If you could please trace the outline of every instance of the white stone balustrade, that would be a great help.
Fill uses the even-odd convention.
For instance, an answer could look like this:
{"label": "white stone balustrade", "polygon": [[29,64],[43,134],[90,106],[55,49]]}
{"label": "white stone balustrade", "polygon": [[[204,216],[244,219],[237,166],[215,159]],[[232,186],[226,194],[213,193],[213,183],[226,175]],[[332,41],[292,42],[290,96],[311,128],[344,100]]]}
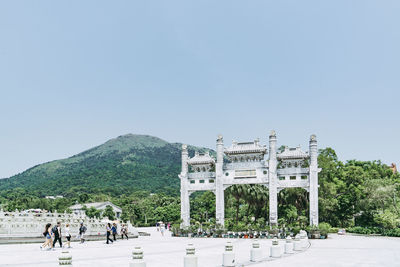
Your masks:
{"label": "white stone balustrade", "polygon": [[[20,212],[19,211],[7,212],[0,210],[0,238],[21,237],[42,237],[42,234],[47,223],[54,225],[58,222],[61,222],[63,228],[67,223],[70,224],[70,229],[72,236],[78,235],[80,224],[82,221],[87,228],[86,235],[104,235],[106,231],[106,227],[107,219],[92,219],[84,215],[79,215],[67,213],[50,212],[44,213]],[[137,230],[129,223],[127,223],[128,228],[128,232],[137,235]],[[121,229],[120,224],[118,229]]]}

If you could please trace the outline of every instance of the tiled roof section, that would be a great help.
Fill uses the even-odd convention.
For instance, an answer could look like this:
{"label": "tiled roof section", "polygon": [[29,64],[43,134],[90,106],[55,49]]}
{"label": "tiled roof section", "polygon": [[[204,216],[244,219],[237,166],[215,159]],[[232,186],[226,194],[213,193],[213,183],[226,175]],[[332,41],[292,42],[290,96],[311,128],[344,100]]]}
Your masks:
{"label": "tiled roof section", "polygon": [[265,145],[261,145],[260,146],[259,141],[258,139],[253,142],[247,142],[239,143],[234,141],[230,147],[229,148],[225,148],[225,154],[231,155],[233,154],[237,154],[256,153],[261,153],[265,154],[267,150]]}
{"label": "tiled roof section", "polygon": [[307,152],[302,151],[300,147],[293,148],[285,147],[285,150],[281,153],[277,154],[277,158],[280,159],[299,159],[308,158],[309,156]]}
{"label": "tiled roof section", "polygon": [[192,165],[201,164],[214,164],[215,162],[215,161],[209,154],[209,152],[204,153],[200,153],[196,152],[194,157],[190,159],[189,159],[188,163]]}

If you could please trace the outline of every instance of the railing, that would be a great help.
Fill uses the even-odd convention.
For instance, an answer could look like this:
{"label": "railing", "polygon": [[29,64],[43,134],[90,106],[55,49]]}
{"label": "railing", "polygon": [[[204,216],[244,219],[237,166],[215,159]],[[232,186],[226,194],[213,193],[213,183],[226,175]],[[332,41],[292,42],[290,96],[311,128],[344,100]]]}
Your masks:
{"label": "railing", "polygon": [[192,173],[188,173],[188,178],[191,179],[200,179],[215,178],[216,176],[215,172],[196,172]]}
{"label": "railing", "polygon": [[[28,213],[16,211],[14,212],[7,212],[0,210],[0,238],[19,237],[41,237],[46,224],[50,223],[54,226],[57,222],[61,222],[63,229],[67,223],[70,224],[70,231],[73,236],[78,235],[80,224],[82,221],[87,228],[86,235],[105,235],[107,219],[91,219],[85,215],[81,215],[65,213],[34,213],[28,212]],[[128,231],[131,232],[136,231],[130,223],[127,223]],[[121,229],[120,225],[117,229]]]}
{"label": "railing", "polygon": [[277,183],[277,187],[280,188],[292,188],[296,187],[305,188],[309,186],[309,181],[308,179],[304,179],[302,180],[279,180]]}
{"label": "railing", "polygon": [[255,169],[265,167],[264,163],[259,161],[254,161],[256,162],[240,162],[228,163],[224,165],[224,169],[227,170],[246,169]]}
{"label": "railing", "polygon": [[277,174],[283,176],[290,175],[288,176],[304,175],[308,175],[309,173],[309,168],[284,168],[280,169],[277,169]]}

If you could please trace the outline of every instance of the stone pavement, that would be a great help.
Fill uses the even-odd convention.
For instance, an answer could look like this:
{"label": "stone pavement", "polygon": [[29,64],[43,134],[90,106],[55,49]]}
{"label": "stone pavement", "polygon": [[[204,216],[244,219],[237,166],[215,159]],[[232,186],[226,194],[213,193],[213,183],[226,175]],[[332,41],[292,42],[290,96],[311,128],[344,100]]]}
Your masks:
{"label": "stone pavement", "polygon": [[[73,257],[73,263],[74,267],[87,266],[109,267],[116,266],[129,266],[133,247],[139,245],[143,246],[147,267],[182,267],[187,243],[191,243],[195,245],[200,267],[216,267],[222,265],[222,255],[227,239],[198,238],[193,239],[187,238],[172,238],[169,233],[163,237],[154,228],[140,229],[140,231],[148,231],[151,235],[128,240],[119,240],[114,244],[107,245],[104,241],[92,241],[84,244],[72,243],[73,247],[70,251]],[[311,240],[311,247],[306,251],[279,259],[250,265],[253,267],[270,266],[389,266],[400,266],[400,238],[354,236],[348,235],[344,236],[333,235],[327,240]],[[0,245],[0,266],[58,266],[57,258],[62,250],[57,247],[55,251],[41,251],[37,244],[5,245]],[[236,255],[236,262],[241,263],[249,263],[249,257],[252,240],[244,239],[228,239],[233,242]],[[260,239],[261,247],[267,249],[271,244],[271,240]]]}

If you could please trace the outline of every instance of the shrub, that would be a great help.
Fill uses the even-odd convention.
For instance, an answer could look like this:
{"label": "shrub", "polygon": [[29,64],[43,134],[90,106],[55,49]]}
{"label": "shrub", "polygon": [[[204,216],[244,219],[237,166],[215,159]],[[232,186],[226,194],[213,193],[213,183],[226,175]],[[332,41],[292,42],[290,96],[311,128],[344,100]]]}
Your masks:
{"label": "shrub", "polygon": [[381,226],[386,229],[394,229],[397,227],[398,223],[397,215],[389,211],[385,211],[385,212],[377,214],[374,215],[374,219],[375,223]]}
{"label": "shrub", "polygon": [[330,233],[338,233],[339,228],[335,227],[331,227],[331,228],[329,232]]}
{"label": "shrub", "polygon": [[322,222],[324,223],[320,223],[318,226],[319,230],[320,230],[320,234],[324,236],[327,236],[330,231],[331,227],[329,223],[328,223]]}
{"label": "shrub", "polygon": [[377,227],[372,227],[366,228],[368,227],[354,226],[356,227],[351,227],[347,229],[347,232],[361,234],[367,234],[365,235],[374,234],[383,234],[383,231],[387,231],[388,230]]}

